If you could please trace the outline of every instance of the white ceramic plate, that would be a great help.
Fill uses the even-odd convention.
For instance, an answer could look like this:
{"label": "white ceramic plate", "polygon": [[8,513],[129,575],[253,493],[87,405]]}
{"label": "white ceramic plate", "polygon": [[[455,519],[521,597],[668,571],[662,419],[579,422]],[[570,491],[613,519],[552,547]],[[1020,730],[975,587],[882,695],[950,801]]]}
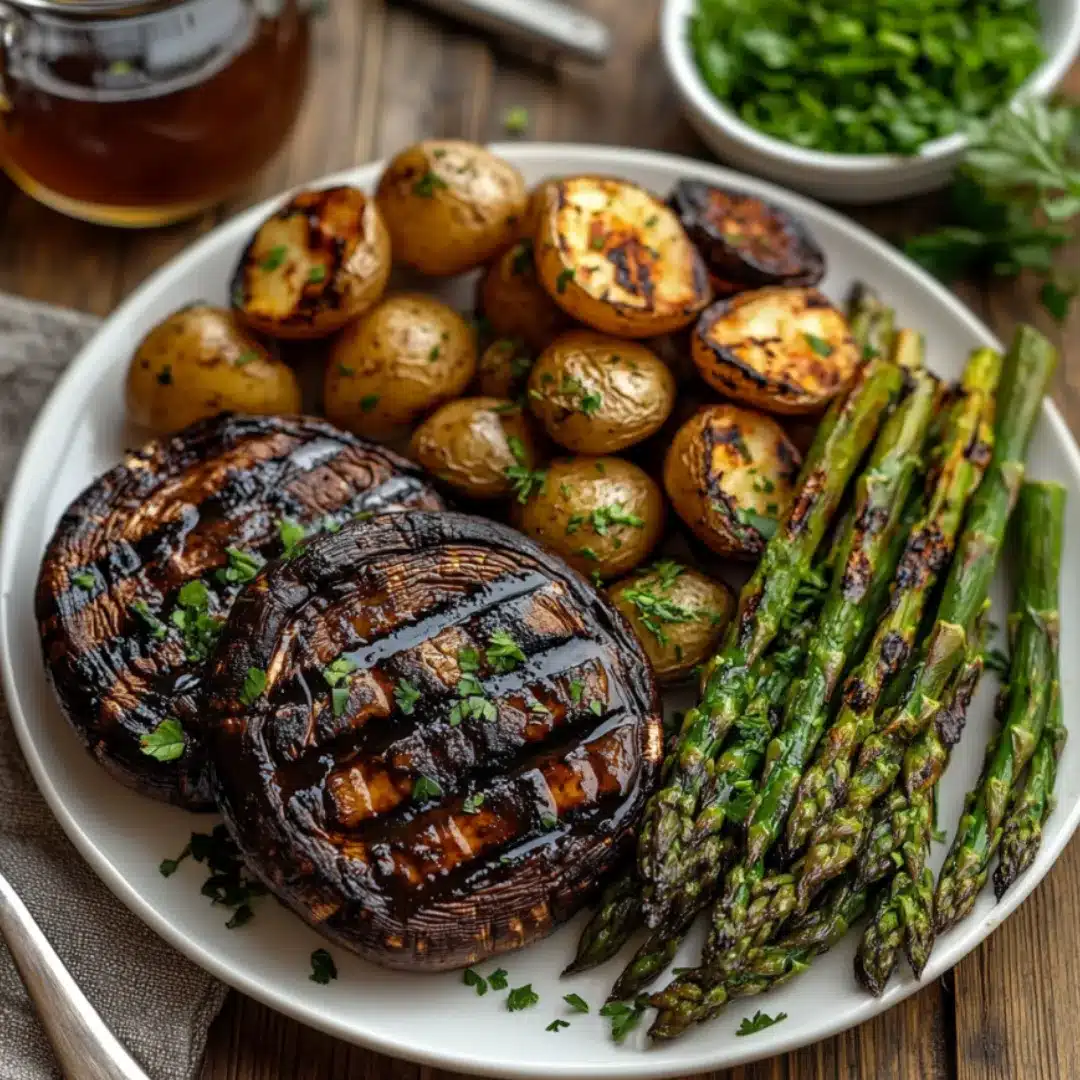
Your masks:
{"label": "white ceramic plate", "polygon": [[[45,682],[32,610],[32,592],[41,552],[67,503],[137,439],[125,426],[122,386],[129,358],[142,334],[171,311],[200,297],[225,302],[232,266],[268,206],[253,209],[206,237],[152,278],[119,309],[71,366],[39,417],[19,467],[7,506],[0,557],[0,643],[5,691],[20,741],[39,785],[68,835],[110,888],[158,933],[223,981],[306,1023],[390,1054],[466,1072],[519,1077],[662,1077],[696,1073],[787,1051],[866,1020],[912,993],[918,986],[906,971],[879,1001],[860,991],[850,975],[854,936],[777,994],[733,1005],[721,1018],[670,1045],[645,1049],[642,1030],[620,1047],[608,1039],[606,1022],[595,1014],[621,964],[618,959],[589,974],[560,982],[557,974],[573,953],[582,917],[540,945],[502,959],[513,987],[530,982],[541,998],[535,1009],[510,1014],[501,993],[477,998],[456,973],[424,975],[387,972],[335,949],[340,978],[328,987],[309,982],[309,954],[324,941],[268,898],[260,903],[254,921],[236,932],[225,929],[226,914],[199,895],[200,869],[189,861],[169,880],[159,876],[158,862],[180,850],[192,829],[206,830],[213,821],[156,804],[117,786],[86,756],[63,719]],[[855,279],[869,280],[897,307],[901,322],[927,333],[930,366],[942,375],[957,376],[970,349],[996,341],[961,303],[881,241],[829,210],[772,186],[709,165],[645,152],[556,145],[498,147],[533,183],[548,175],[584,172],[618,174],[665,193],[679,176],[696,177],[759,194],[802,216],[826,251],[831,269],[824,289],[839,299]],[[1080,820],[1080,737],[1069,740],[1059,778],[1060,804],[1050,820],[1039,860],[1002,904],[995,906],[987,889],[972,917],[940,941],[924,978],[932,981],[988,935],[1024,898],[1053,863]],[[1032,440],[1030,474],[1063,482],[1069,490],[1068,536],[1080,536],[1080,456],[1058,412],[1048,403]],[[940,822],[952,829],[965,791],[976,776],[990,722],[990,686],[985,684],[943,784]],[[1072,614],[1080,609],[1080,547],[1067,544],[1062,578],[1063,656],[1075,656],[1080,642]],[[759,1007],[788,1013],[788,1020],[750,1038],[733,1037],[741,1017]],[[1076,724],[1080,700],[1071,665],[1063,674],[1066,722]],[[374,164],[334,178],[371,189],[380,171]],[[572,1016],[561,997],[572,990],[594,1005],[591,1016]],[[996,621],[1003,622],[1007,581],[1002,573],[995,583]],[[449,292],[464,309],[471,303],[471,289],[461,282]],[[556,1034],[544,1030],[556,1016],[573,1022]],[[688,947],[677,962],[690,963],[694,955]]]}

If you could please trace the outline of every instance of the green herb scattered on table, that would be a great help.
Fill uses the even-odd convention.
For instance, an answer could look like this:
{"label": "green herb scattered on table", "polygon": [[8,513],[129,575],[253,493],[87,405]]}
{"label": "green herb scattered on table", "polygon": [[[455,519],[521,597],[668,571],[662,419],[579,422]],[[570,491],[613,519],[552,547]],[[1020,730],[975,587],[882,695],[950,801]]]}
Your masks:
{"label": "green herb scattered on table", "polygon": [[326,949],[318,949],[313,951],[310,958],[312,970],[309,976],[310,981],[326,986],[332,980],[336,979],[338,975],[337,969],[332,957]]}

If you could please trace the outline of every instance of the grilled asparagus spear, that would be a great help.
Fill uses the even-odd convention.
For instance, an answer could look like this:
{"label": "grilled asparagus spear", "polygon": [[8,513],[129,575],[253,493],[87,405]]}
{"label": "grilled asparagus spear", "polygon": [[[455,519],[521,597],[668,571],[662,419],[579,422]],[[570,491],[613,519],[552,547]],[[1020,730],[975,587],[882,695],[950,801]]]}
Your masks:
{"label": "grilled asparagus spear", "polygon": [[969,794],[952,846],[941,871],[935,901],[935,926],[940,933],[968,915],[988,874],[988,868],[1001,840],[1002,826],[1013,788],[1034,752],[1051,705],[1056,673],[1059,623],[1058,590],[1065,504],[1065,490],[1054,483],[1028,483],[1020,490],[1017,517],[1018,563],[1015,601],[1009,621],[1013,644],[1003,725],[989,753],[977,788]]}

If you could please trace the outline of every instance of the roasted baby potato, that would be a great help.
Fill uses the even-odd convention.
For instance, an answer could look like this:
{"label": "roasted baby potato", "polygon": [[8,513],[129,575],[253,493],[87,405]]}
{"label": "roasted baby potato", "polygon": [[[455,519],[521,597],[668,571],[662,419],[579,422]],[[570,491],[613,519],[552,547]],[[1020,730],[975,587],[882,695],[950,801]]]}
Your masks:
{"label": "roasted baby potato", "polygon": [[726,404],[703,407],[678,430],[664,460],[664,486],[677,513],[698,538],[720,555],[755,559],[763,550],[790,502],[801,462],[800,455],[776,421],[760,413]]}
{"label": "roasted baby potato", "polygon": [[390,233],[395,260],[431,276],[454,276],[486,263],[515,240],[526,210],[527,194],[523,179],[515,168],[480,145],[458,140],[425,140],[404,150],[391,161],[379,182],[376,197]]}
{"label": "roasted baby potato", "polygon": [[433,475],[463,494],[476,499],[489,499],[509,496],[517,491],[518,478],[532,476],[540,457],[530,418],[519,405],[507,400],[491,397],[470,397],[449,402],[441,406],[416,429],[410,444],[410,456]]}
{"label": "roasted baby potato", "polygon": [[525,392],[529,373],[536,358],[521,340],[504,338],[495,341],[485,349],[480,358],[477,377],[477,387],[480,394],[493,397],[516,400]]}
{"label": "roasted baby potato", "polygon": [[694,362],[705,381],[726,396],[770,412],[795,415],[819,411],[842,390],[856,370],[861,354],[844,316],[817,289],[772,287],[739,294],[716,303],[703,313],[694,333],[692,344]]}
{"label": "roasted baby potato", "polygon": [[825,255],[801,222],[786,212],[754,197],[726,190],[695,180],[684,179],[677,183],[669,199],[669,204],[703,257],[718,297],[772,285],[815,285],[825,274]]}
{"label": "roasted baby potato", "polygon": [[645,439],[659,429],[675,405],[675,379],[668,368],[646,346],[585,330],[574,330],[559,337],[541,354],[530,372],[528,387],[529,406],[553,440],[570,450],[594,454],[615,452]]}
{"label": "roasted baby potato", "polygon": [[609,595],[615,605],[626,617],[649,657],[660,683],[677,682],[691,675],[694,669],[713,655],[735,610],[735,598],[729,586],[672,560],[663,560],[640,570],[634,575],[615,584],[609,590]]}
{"label": "roasted baby potato", "polygon": [[535,355],[548,346],[555,337],[570,327],[572,321],[550,297],[537,280],[532,239],[522,239],[506,250],[491,263],[481,279],[478,291],[478,307],[496,337],[521,340]]}
{"label": "roasted baby potato", "polygon": [[434,297],[410,293],[389,295],[357,321],[345,328],[331,346],[324,384],[324,408],[330,421],[355,433],[384,441],[393,441],[406,435],[410,426],[441,404],[462,394],[476,373],[476,334],[458,313]]}
{"label": "roasted baby potato", "polygon": [[650,193],[632,183],[614,178],[583,176],[547,183],[536,240],[536,260],[541,282],[559,305],[574,318],[598,330],[621,337],[644,338],[674,331],[692,323],[712,297],[705,264],[672,211]]}
{"label": "roasted baby potato", "polygon": [[384,293],[391,267],[390,237],[376,204],[360,190],[348,186],[300,193],[262,224],[243,254],[232,285],[233,306],[252,328],[272,336],[289,339],[321,338],[330,335],[371,307]]}
{"label": "roasted baby potato", "polygon": [[293,371],[265,348],[229,310],[195,304],[174,313],[150,331],[139,345],[130,364],[126,387],[127,410],[132,421],[157,433],[174,433],[197,421],[228,411],[256,414],[295,413],[301,411],[301,392]]}
{"label": "roasted baby potato", "polygon": [[543,475],[536,475],[530,491],[520,487],[518,501],[513,505],[512,520],[516,527],[564,558],[578,570],[599,580],[608,580],[628,572],[647,558],[661,537],[664,528],[665,506],[659,486],[638,467],[617,457],[573,457],[554,460]]}

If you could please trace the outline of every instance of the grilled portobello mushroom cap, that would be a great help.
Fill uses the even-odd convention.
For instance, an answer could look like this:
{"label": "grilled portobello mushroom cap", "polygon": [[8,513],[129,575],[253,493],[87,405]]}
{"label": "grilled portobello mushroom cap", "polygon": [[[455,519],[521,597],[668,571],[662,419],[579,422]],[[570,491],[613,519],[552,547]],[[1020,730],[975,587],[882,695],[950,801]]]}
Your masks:
{"label": "grilled portobello mushroom cap", "polygon": [[414,512],[377,518],[310,539],[295,557],[272,564],[237,600],[215,657],[205,702],[206,736],[218,804],[250,867],[277,897],[330,939],[384,966],[435,971],[468,965],[540,939],[577,910],[633,843],[639,816],[658,776],[662,749],[660,704],[647,660],[623,616],[566,564],[509,527],[465,515]]}
{"label": "grilled portobello mushroom cap", "polygon": [[195,727],[203,669],[234,598],[263,562],[301,535],[301,527],[337,527],[356,514],[414,507],[437,511],[445,505],[417,468],[399,456],[314,418],[224,415],[192,425],[176,435],[151,442],[93,483],[65,512],[44,555],[37,585],[36,608],[46,669],[65,715],[97,760],[121,783],[159,799],[193,809],[213,808]]}

